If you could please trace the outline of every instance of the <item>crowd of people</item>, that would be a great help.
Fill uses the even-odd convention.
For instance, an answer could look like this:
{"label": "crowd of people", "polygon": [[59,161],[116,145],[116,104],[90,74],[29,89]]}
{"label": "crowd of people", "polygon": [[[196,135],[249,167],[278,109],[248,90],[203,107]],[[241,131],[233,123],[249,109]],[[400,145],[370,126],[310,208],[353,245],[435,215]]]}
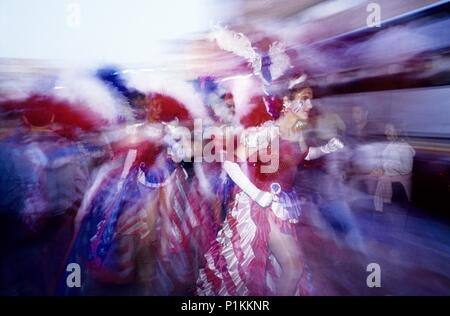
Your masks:
{"label": "crowd of people", "polygon": [[[4,262],[25,265],[20,248],[37,257],[38,271],[21,284],[18,274],[2,275],[6,284],[15,284],[13,292],[19,294],[34,294],[38,291],[49,294],[112,294],[117,289],[130,289],[128,293],[155,295],[310,295],[315,293],[314,278],[302,249],[301,223],[321,223],[320,227],[357,252],[365,253],[366,246],[353,216],[352,201],[356,196],[365,196],[373,202],[373,212],[382,212],[384,206],[394,200],[409,201],[414,150],[406,141],[398,127],[390,123],[384,126],[384,138],[369,120],[368,109],[358,105],[352,108],[352,121],[346,123],[338,114],[314,103],[312,86],[306,74],[284,76],[268,56],[252,55],[252,92],[246,95],[247,111],[236,113],[237,96],[219,75],[204,76],[184,84],[191,95],[188,101],[169,91],[142,91],[129,85],[118,69],[100,69],[91,79],[91,85],[78,89],[76,94],[64,94],[68,87],[32,93],[20,97],[3,94],[1,104],[2,125],[0,141],[2,249],[11,255]],[[65,282],[66,265],[77,262],[83,270],[82,288],[68,288]],[[94,89],[101,99],[85,98]],[[204,129],[195,128],[199,119]]]}

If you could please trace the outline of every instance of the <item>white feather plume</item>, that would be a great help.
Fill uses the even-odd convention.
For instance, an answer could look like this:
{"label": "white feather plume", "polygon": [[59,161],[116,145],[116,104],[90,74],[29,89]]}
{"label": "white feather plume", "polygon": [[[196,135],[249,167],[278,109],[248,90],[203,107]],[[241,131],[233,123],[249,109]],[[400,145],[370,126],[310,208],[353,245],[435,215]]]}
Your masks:
{"label": "white feather plume", "polygon": [[61,88],[54,91],[53,95],[58,99],[65,100],[79,105],[80,101],[82,105],[97,113],[111,123],[116,123],[123,118],[129,120],[131,120],[133,116],[130,108],[126,103],[118,98],[98,79],[89,75],[65,73],[58,78],[57,84]]}
{"label": "white feather plume", "polygon": [[271,62],[269,69],[273,80],[275,80],[282,76],[291,66],[290,60],[289,56],[285,52],[285,45],[278,42],[274,42],[269,49],[269,55]]}
{"label": "white feather plume", "polygon": [[257,54],[255,50],[252,46],[250,41],[244,34],[235,32],[230,30],[225,27],[219,25],[214,27],[214,30],[210,34],[211,40],[215,40],[218,46],[222,49],[226,51],[231,52],[237,55],[246,59],[251,62],[257,58]]}
{"label": "white feather plume", "polygon": [[[253,47],[249,39],[244,34],[235,32],[223,26],[217,25],[210,34],[210,39],[216,42],[219,47],[224,50],[246,59],[252,66],[256,75],[260,75],[261,71],[261,57]],[[291,65],[289,56],[285,52],[285,45],[275,41],[270,47],[268,52],[271,62],[269,69],[273,80],[275,80],[282,76]]]}

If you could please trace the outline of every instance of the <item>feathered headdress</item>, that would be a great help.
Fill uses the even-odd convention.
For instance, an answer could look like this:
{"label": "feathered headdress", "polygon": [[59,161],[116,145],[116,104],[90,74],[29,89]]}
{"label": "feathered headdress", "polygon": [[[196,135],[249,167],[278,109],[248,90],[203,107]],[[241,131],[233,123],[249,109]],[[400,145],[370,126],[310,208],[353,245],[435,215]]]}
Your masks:
{"label": "feathered headdress", "polygon": [[88,110],[98,114],[104,120],[109,124],[114,124],[132,120],[133,115],[131,110],[127,103],[116,95],[102,83],[102,81],[92,76],[78,75],[65,75],[67,76],[62,76],[58,82],[59,89],[55,90],[53,94],[57,99],[66,101],[72,104],[77,104],[78,107],[82,106],[87,108]]}
{"label": "feathered headdress", "polygon": [[224,27],[217,25],[210,34],[210,39],[216,42],[218,46],[222,49],[226,51],[231,52],[236,55],[244,58],[252,64],[258,57],[256,50],[252,46],[250,41],[244,34],[235,32],[230,30],[226,27]]}
{"label": "feathered headdress", "polygon": [[269,67],[272,78],[273,81],[281,77],[288,69],[292,67],[290,63],[290,57],[285,53],[286,48],[284,44],[278,42],[274,42],[269,49],[269,56],[271,63]]}
{"label": "feathered headdress", "polygon": [[101,68],[96,71],[96,77],[109,86],[117,91],[119,94],[128,99],[131,91],[127,86],[124,79],[121,75],[121,71],[117,68],[112,66],[108,67]]}
{"label": "feathered headdress", "polygon": [[225,89],[214,77],[209,76],[205,77],[200,77],[194,81],[194,85],[196,88],[196,90],[200,95],[206,107],[207,113],[211,119],[215,121],[230,122],[232,121],[234,113],[234,108],[232,111],[230,108],[229,103],[234,103],[233,94]]}
{"label": "feathered headdress", "polygon": [[285,52],[285,47],[282,43],[274,42],[270,47],[268,53],[263,52],[259,52],[253,47],[251,42],[244,34],[235,32],[223,26],[217,25],[210,34],[210,39],[216,42],[219,47],[224,50],[230,52],[247,60],[252,66],[254,73],[262,78],[265,84],[269,84],[273,81],[281,77],[291,66],[289,57]]}

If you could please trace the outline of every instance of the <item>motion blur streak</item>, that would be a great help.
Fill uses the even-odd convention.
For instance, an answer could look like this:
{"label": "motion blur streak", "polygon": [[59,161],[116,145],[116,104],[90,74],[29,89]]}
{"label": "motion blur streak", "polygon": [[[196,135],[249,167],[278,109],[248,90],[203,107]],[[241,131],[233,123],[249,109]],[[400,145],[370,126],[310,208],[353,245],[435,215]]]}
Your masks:
{"label": "motion blur streak", "polygon": [[[0,7],[0,295],[450,295],[450,109],[450,1],[401,0],[239,0],[91,1],[83,0],[43,1],[1,0]],[[275,174],[258,174],[259,160],[238,162],[241,148],[259,150],[267,149],[281,162]],[[79,263],[83,276],[80,287],[69,287],[66,282],[66,268],[69,263]],[[377,263],[381,268],[381,287],[368,287],[368,264]],[[277,126],[280,145],[278,154],[264,127]],[[219,159],[208,161],[191,159],[197,148],[205,149]],[[213,38],[212,30],[221,30],[225,39]],[[219,133],[209,136],[206,127]],[[195,128],[200,121],[204,130]]]}

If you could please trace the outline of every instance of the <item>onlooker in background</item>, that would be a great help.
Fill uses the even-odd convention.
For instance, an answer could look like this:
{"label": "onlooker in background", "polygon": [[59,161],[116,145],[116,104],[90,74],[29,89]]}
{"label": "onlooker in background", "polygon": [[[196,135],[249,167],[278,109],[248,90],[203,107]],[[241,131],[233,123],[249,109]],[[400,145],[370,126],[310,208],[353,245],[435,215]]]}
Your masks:
{"label": "onlooker in background", "polygon": [[380,154],[384,147],[379,143],[378,130],[377,126],[369,120],[369,110],[363,105],[357,105],[352,108],[352,123],[349,127],[346,140],[349,148],[352,152],[349,158],[349,167],[348,174],[350,177],[350,183],[351,187],[362,193],[370,196],[374,196],[377,180],[377,174],[374,174],[374,170],[379,170]]}
{"label": "onlooker in background", "polygon": [[374,199],[375,209],[378,211],[383,211],[383,204],[394,201],[407,202],[411,200],[411,177],[413,166],[413,158],[415,154],[415,150],[406,142],[404,138],[399,137],[399,132],[393,124],[390,123],[385,126],[385,134],[389,143],[383,151],[381,161],[382,168],[378,171],[379,175]]}
{"label": "onlooker in background", "polygon": [[318,105],[312,109],[310,115],[310,122],[313,129],[317,138],[321,140],[328,140],[334,137],[338,137],[342,136],[345,132],[346,126],[344,122],[338,114],[329,111],[325,111],[321,106]]}
{"label": "onlooker in background", "polygon": [[348,135],[351,139],[353,143],[367,143],[376,140],[376,133],[377,129],[374,123],[369,120],[369,112],[368,108],[364,105],[356,105],[352,107],[352,121],[348,129]]}
{"label": "onlooker in background", "polygon": [[[364,246],[357,226],[347,199],[347,190],[344,182],[348,152],[344,150],[337,151],[314,161],[313,163],[309,163],[301,174],[302,182],[302,187],[307,186],[306,190],[312,193],[314,203],[317,207],[320,215],[320,219],[325,221],[327,227],[334,236],[344,241],[346,245],[360,252],[364,252]],[[335,113],[326,111],[320,107],[312,108],[310,127],[306,135],[306,140],[309,146],[321,146],[325,144],[333,138],[341,138],[345,130],[345,124],[339,116]]]}

